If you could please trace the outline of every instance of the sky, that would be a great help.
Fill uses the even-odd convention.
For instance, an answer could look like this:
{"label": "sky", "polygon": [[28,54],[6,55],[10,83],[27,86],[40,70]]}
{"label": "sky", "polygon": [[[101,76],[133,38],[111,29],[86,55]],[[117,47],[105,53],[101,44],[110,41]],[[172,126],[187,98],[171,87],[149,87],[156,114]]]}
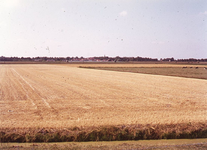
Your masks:
{"label": "sky", "polygon": [[39,56],[54,57],[82,57],[104,56],[114,57],[118,56],[123,57],[132,57],[169,58],[173,57],[177,59],[188,58],[207,58],[207,0],[0,0],[0,56],[13,57],[35,57]]}

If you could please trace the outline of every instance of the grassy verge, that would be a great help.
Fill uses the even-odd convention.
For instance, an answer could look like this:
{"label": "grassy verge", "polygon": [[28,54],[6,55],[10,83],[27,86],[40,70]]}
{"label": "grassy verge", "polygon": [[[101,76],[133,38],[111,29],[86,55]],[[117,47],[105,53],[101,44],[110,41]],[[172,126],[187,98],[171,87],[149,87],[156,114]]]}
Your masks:
{"label": "grassy verge", "polygon": [[35,149],[39,150],[46,149],[73,150],[90,149],[98,149],[102,150],[115,149],[143,149],[171,149],[175,150],[186,149],[193,149],[206,150],[207,146],[207,139],[184,139],[182,140],[151,140],[131,141],[125,141],[105,142],[74,142],[54,143],[1,143],[0,148],[1,149],[15,149],[13,150],[20,149],[29,149],[33,150]]}
{"label": "grassy verge", "polygon": [[99,141],[112,141],[135,140],[140,140],[163,139],[182,139],[203,138],[207,138],[207,123],[200,123],[192,124],[190,123],[182,124],[169,124],[161,125],[163,124],[153,125],[132,125],[124,126],[126,125],[118,126],[106,126],[96,127],[80,128],[76,127],[72,128],[57,129],[53,128],[22,129],[18,129],[2,128],[0,131],[0,138],[1,142],[72,142]]}
{"label": "grassy verge", "polygon": [[205,68],[201,66],[197,67],[198,66],[192,67],[157,67],[81,67],[80,65],[80,68],[82,68],[96,69],[103,70],[117,71],[126,72],[141,73],[148,74],[161,75],[172,76],[183,77],[192,78],[203,79],[207,79],[207,69],[203,69]]}

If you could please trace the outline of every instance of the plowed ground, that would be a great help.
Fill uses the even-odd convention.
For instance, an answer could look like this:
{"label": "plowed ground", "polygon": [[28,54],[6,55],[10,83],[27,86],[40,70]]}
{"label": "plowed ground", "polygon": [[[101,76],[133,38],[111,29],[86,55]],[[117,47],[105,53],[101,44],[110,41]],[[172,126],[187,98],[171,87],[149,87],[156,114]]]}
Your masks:
{"label": "plowed ground", "polygon": [[191,122],[195,123],[207,121],[207,80],[166,76],[141,74],[137,73],[121,72],[87,69],[83,68],[71,67],[68,65],[25,65],[0,65],[0,128],[7,128],[42,127],[56,127],[60,128],[77,126],[82,127],[106,125],[139,124],[167,124],[186,123]]}

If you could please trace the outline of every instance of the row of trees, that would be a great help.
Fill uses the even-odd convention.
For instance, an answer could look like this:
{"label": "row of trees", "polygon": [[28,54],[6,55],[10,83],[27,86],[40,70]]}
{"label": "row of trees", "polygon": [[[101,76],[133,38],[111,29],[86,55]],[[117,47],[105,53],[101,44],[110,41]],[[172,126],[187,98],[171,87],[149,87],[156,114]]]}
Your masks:
{"label": "row of trees", "polygon": [[113,61],[115,62],[120,61],[126,62],[130,61],[170,61],[187,62],[207,62],[207,58],[205,59],[196,59],[192,58],[186,59],[177,59],[177,60],[172,57],[173,58],[162,58],[159,60],[157,58],[153,58],[139,57],[118,57],[120,56],[112,57],[105,56],[95,57],[91,57],[87,58],[81,57],[7,57],[1,56],[0,59],[0,61],[37,61],[41,62],[54,61],[63,61],[67,62],[74,61],[110,61],[108,62]]}

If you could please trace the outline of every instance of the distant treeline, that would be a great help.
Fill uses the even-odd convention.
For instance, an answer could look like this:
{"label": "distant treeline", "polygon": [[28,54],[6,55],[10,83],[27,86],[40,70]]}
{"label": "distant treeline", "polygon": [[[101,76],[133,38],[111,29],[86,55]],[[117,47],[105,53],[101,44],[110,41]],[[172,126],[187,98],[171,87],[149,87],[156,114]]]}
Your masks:
{"label": "distant treeline", "polygon": [[0,59],[0,61],[28,61],[45,62],[54,62],[58,61],[71,62],[107,62],[115,62],[120,61],[125,62],[132,61],[165,61],[172,62],[170,61],[187,62],[207,62],[207,58],[203,59],[196,59],[192,58],[186,59],[174,59],[173,57],[171,58],[162,58],[159,60],[157,58],[153,58],[139,57],[118,57],[120,56],[112,57],[105,56],[97,57],[90,57],[86,58],[82,57],[7,57],[1,56]]}

